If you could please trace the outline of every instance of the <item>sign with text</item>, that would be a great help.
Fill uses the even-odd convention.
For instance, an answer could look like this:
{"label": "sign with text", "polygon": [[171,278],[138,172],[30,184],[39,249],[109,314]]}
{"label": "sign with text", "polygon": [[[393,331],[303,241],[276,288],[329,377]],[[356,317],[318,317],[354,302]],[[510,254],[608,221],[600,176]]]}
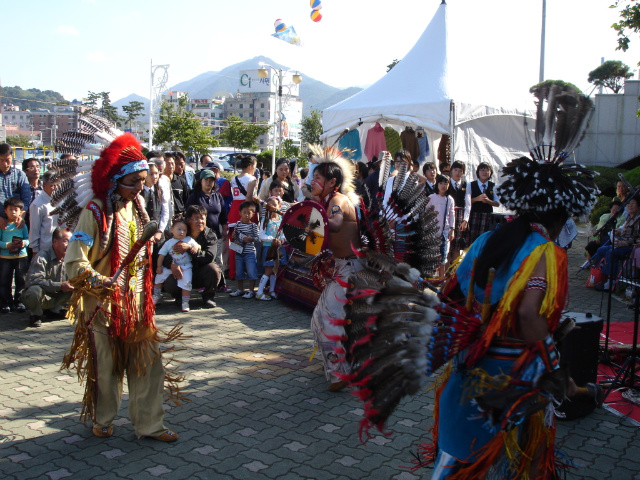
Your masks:
{"label": "sign with text", "polygon": [[[259,78],[257,69],[241,71],[240,74],[238,90],[242,93],[276,93],[278,82],[278,71],[267,67],[266,68],[270,75],[263,79]],[[283,95],[288,95],[299,96],[299,85],[292,83],[293,72],[283,73]]]}

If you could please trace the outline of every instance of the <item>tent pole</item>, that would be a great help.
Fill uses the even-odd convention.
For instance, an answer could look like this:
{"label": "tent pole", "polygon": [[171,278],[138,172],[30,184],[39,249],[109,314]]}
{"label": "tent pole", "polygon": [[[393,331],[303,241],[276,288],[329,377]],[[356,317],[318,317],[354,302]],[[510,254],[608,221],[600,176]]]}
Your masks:
{"label": "tent pole", "polygon": [[454,150],[455,146],[455,127],[456,129],[455,120],[455,103],[452,99],[450,102],[450,134],[449,138],[450,144],[450,163],[452,164],[455,159],[455,154]]}

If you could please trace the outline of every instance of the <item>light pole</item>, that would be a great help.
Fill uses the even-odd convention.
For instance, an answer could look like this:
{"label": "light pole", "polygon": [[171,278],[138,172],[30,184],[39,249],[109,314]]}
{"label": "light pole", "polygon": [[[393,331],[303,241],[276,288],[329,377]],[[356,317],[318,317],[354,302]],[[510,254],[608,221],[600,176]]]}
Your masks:
{"label": "light pole", "polygon": [[[153,150],[153,124],[154,102],[154,98],[158,102],[161,94],[166,88],[168,77],[168,69],[170,65],[154,65],[151,59],[150,80],[150,88],[149,111],[149,136],[148,149]],[[157,82],[153,82],[157,70],[162,70],[162,77],[159,78]]]}
{"label": "light pole", "polygon": [[[269,71],[264,67],[266,66],[276,71],[277,75],[272,76],[272,81],[276,82],[277,92],[276,90],[278,106],[277,111],[274,109],[274,132],[272,162],[272,167],[275,168],[275,159],[277,145],[281,150],[282,138],[282,111],[283,107],[282,102],[283,90],[283,86],[287,87],[289,91],[285,101],[285,105],[290,100],[292,84],[283,85],[283,79],[285,74],[293,72],[293,70],[288,70],[284,71],[269,64],[260,61],[261,68],[258,71],[258,77],[262,79],[269,77]],[[296,70],[292,77],[293,84],[297,85],[302,82],[302,77]],[[276,145],[276,134],[275,130],[277,122],[276,117],[277,113],[280,115],[279,134],[279,141]]]}

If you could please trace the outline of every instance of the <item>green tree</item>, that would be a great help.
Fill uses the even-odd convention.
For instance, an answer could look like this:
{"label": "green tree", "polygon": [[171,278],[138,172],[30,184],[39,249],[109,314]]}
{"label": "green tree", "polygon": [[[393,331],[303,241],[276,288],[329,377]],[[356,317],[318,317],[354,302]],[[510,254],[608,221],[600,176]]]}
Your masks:
{"label": "green tree", "polygon": [[640,31],[640,5],[637,0],[615,0],[615,3],[610,7],[613,8],[625,7],[620,12],[620,21],[613,24],[612,28],[617,32],[618,36],[617,40],[618,44],[617,50],[627,51],[631,40],[629,37],[630,32],[636,34]]}
{"label": "green tree", "polygon": [[310,116],[304,116],[301,122],[301,140],[304,150],[307,144],[320,144],[320,137],[323,132],[322,121],[322,113],[319,109],[310,108]]}
{"label": "green tree", "polygon": [[296,144],[295,146],[292,139],[287,139],[282,142],[281,147],[281,153],[283,157],[291,159],[292,158],[296,158],[300,156],[300,149]]}
{"label": "green tree", "polygon": [[226,126],[219,136],[219,137],[226,145],[234,148],[234,150],[253,150],[257,148],[257,138],[262,134],[268,132],[270,127],[266,124],[254,124],[246,122],[245,120],[236,116],[230,116],[223,122]]}
{"label": "green tree", "polygon": [[85,113],[97,113],[99,106],[99,102],[101,102],[101,94],[89,91],[87,97],[88,98],[83,99],[83,105],[85,108]]}
{"label": "green tree", "polygon": [[270,172],[272,172],[273,168],[272,162],[273,158],[273,151],[271,150],[266,150],[259,153],[256,157],[258,162],[263,163],[263,165],[264,169]]}
{"label": "green tree", "polygon": [[534,89],[545,86],[558,85],[566,88],[575,89],[578,93],[582,93],[581,89],[571,83],[560,80],[546,80],[530,87],[530,93],[533,93]]}
{"label": "green tree", "polygon": [[154,130],[154,143],[158,145],[167,145],[174,150],[179,148],[184,152],[188,152],[198,156],[208,152],[209,148],[218,146],[219,142],[211,133],[210,129],[201,125],[200,120],[191,112],[187,109],[189,101],[188,97],[181,97],[176,106],[165,101],[161,105],[159,121]]}
{"label": "green tree", "polygon": [[589,73],[588,81],[596,86],[600,86],[608,88],[617,94],[622,88],[624,84],[624,79],[630,78],[634,75],[630,70],[629,66],[618,60],[610,60],[603,63]]}
{"label": "green tree", "polygon": [[129,104],[122,106],[122,110],[123,110],[129,123],[129,128],[132,129],[133,127],[132,125],[136,118],[142,116],[145,108],[143,103],[139,101],[131,101]]}
{"label": "green tree", "polygon": [[399,59],[394,59],[388,66],[387,64],[387,69],[386,73],[387,73],[395,67],[400,61]]}
{"label": "green tree", "polygon": [[6,143],[13,146],[18,147],[27,147],[31,146],[31,143],[29,137],[22,135],[11,135],[6,137]]}

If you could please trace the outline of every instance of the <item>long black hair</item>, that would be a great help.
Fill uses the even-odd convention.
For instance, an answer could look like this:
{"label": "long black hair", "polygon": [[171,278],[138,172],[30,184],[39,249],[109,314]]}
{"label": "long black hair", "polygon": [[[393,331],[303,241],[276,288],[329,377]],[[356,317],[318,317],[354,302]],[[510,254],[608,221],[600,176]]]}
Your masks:
{"label": "long black hair", "polygon": [[502,225],[490,235],[478,256],[475,271],[475,283],[485,289],[489,271],[493,267],[497,273],[506,268],[511,264],[515,256],[532,232],[531,222],[540,223],[547,229],[553,239],[558,234],[570,215],[563,209],[557,209],[540,214],[528,212],[507,223]]}

